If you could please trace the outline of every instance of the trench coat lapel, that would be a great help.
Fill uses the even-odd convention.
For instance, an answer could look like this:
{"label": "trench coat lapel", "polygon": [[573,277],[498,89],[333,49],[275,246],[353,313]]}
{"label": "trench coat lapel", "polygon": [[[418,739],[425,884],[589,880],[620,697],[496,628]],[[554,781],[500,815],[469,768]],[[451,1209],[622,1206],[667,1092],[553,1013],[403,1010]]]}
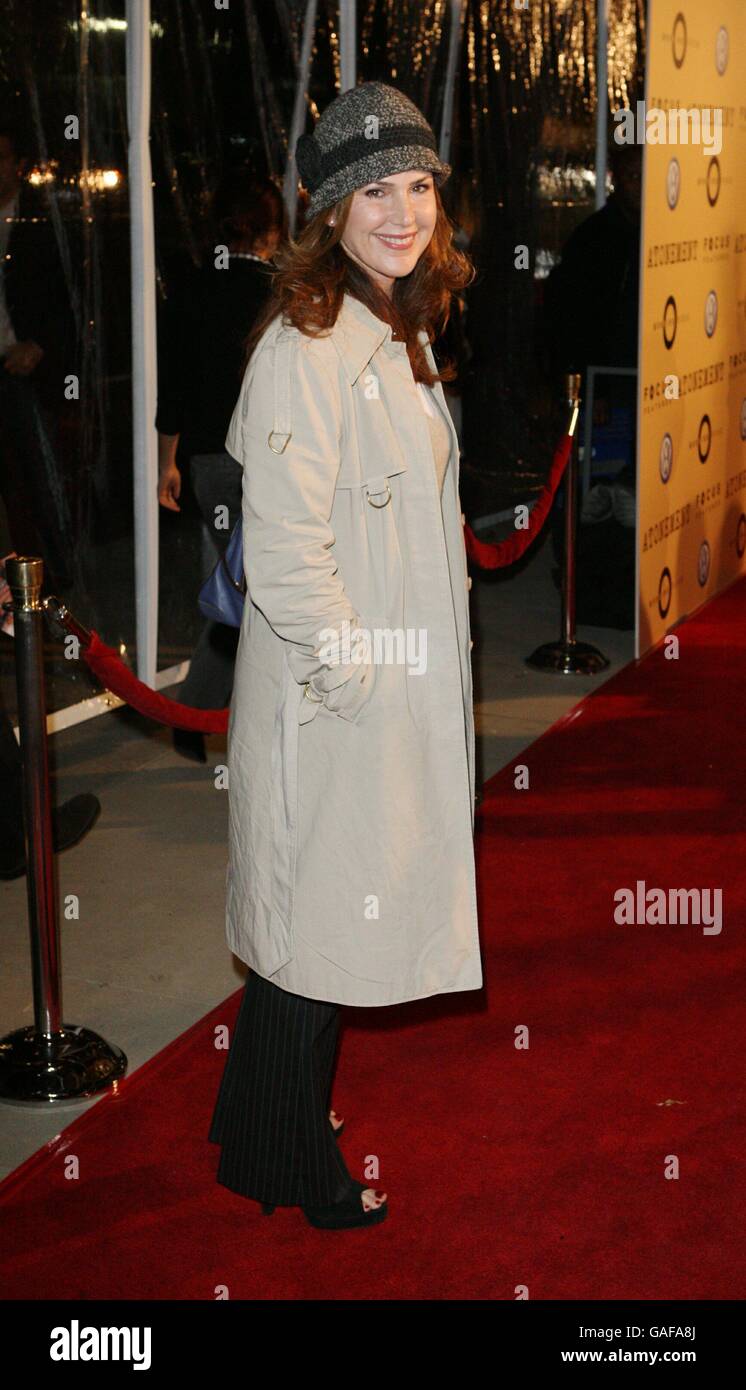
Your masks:
{"label": "trench coat lapel", "polygon": [[[349,381],[353,386],[381,346],[390,354],[393,340],[391,326],[378,319],[366,306],[352,296],[346,294],[335,325],[334,335],[342,366]],[[441,383],[437,381],[433,389],[446,421],[451,438],[451,452],[450,463],[454,470],[454,480],[457,497],[460,471],[460,448],[457,434]],[[428,365],[435,374],[437,368],[427,332],[423,327],[417,336],[424,349]],[[405,355],[401,344],[401,356]]]}

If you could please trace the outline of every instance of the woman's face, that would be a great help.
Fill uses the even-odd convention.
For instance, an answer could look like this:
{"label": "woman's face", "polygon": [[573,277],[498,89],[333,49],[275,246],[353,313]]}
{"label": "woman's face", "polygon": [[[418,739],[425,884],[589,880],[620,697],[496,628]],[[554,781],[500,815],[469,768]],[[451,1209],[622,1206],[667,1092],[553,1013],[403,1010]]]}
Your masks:
{"label": "woman's face", "polygon": [[391,175],[365,186],[354,193],[341,243],[348,255],[354,260],[390,295],[395,280],[411,273],[433,236],[438,212],[432,172],[410,170]]}

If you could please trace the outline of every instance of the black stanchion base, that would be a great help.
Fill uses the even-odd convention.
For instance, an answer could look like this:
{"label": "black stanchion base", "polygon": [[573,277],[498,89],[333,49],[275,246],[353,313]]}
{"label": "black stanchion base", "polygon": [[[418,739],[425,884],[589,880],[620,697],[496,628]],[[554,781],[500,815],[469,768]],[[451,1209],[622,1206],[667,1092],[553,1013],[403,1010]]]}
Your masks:
{"label": "black stanchion base", "polygon": [[526,664],[536,669],[567,674],[593,675],[605,669],[610,665],[609,660],[595,647],[590,644],[578,642],[566,642],[561,640],[554,643],[543,644],[524,660]]}
{"label": "black stanchion base", "polygon": [[100,1092],[125,1075],[127,1068],[127,1057],[120,1048],[109,1043],[95,1032],[82,1026],[64,1025],[58,1032],[45,1034],[30,1026],[17,1030],[0,1040],[0,1103],[16,1105],[51,1105],[81,1101]]}

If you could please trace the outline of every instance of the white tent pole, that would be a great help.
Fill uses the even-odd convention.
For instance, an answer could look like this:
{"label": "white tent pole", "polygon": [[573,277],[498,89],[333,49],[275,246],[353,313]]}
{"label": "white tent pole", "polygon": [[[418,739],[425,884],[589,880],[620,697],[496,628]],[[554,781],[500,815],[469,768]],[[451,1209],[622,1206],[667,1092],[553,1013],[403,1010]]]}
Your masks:
{"label": "white tent pole", "polygon": [[156,372],[155,261],[151,162],[149,144],[151,72],[150,51],[150,0],[126,0],[126,32],[128,151],[130,207],[133,453],[137,672],[140,679],[154,688],[157,662],[158,612],[158,535],[156,403]]}
{"label": "white tent pole", "polygon": [[449,162],[452,137],[455,81],[457,62],[461,40],[462,22],[465,6],[465,0],[450,0],[450,19],[449,42],[439,145],[439,157],[445,164]]}
{"label": "white tent pole", "polygon": [[356,0],[340,0],[339,9],[340,72],[341,92],[347,91],[356,85]]}
{"label": "white tent pole", "polygon": [[307,0],[303,30],[294,106],[289,136],[287,161],[283,187],[283,196],[288,215],[290,236],[295,234],[297,216],[297,187],[298,179],[294,153],[297,142],[304,128],[306,115],[306,95],[309,83],[317,9],[317,0]]}
{"label": "white tent pole", "polygon": [[597,0],[597,41],[596,68],[597,86],[595,184],[595,209],[600,209],[605,204],[606,196],[607,140],[608,106],[608,0]]}

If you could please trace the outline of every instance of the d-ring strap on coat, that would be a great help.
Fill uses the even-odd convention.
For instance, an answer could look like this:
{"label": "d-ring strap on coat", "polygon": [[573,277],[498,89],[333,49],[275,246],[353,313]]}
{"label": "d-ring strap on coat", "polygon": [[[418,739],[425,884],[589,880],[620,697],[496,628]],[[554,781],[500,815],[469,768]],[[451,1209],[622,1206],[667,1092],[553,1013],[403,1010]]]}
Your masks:
{"label": "d-ring strap on coat", "polygon": [[[377,502],[373,500],[373,497],[379,494],[383,495],[383,488],[371,491],[370,487],[366,487],[366,499],[368,503],[378,509],[379,509],[389,504],[392,495],[388,479],[384,477],[380,481],[385,482],[387,495],[383,502]],[[380,480],[371,480],[375,482]]]}
{"label": "d-ring strap on coat", "polygon": [[268,437],[269,448],[278,455],[283,453],[292,435],[291,390],[291,374],[293,353],[296,345],[295,335],[288,334],[278,337],[275,347],[274,382],[274,426]]}

